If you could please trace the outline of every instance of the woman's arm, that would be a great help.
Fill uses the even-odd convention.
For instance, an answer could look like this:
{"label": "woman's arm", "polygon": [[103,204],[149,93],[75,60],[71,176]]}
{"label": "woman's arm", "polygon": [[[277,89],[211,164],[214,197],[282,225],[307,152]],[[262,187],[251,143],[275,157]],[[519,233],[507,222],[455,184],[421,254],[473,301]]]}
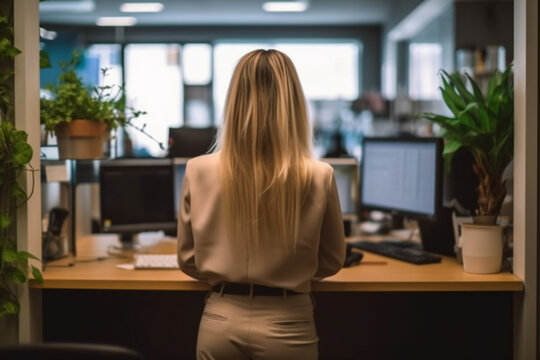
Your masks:
{"label": "woman's arm", "polygon": [[318,269],[315,275],[315,279],[319,279],[330,276],[338,272],[343,266],[345,258],[345,241],[344,228],[339,199],[335,179],[332,171],[329,187],[327,204],[322,223],[319,247],[318,262]]}
{"label": "woman's arm", "polygon": [[195,262],[195,251],[191,220],[191,196],[189,182],[189,168],[187,165],[183,182],[178,219],[178,261],[180,269],[185,273],[190,276],[200,280],[204,280],[204,277],[198,271]]}

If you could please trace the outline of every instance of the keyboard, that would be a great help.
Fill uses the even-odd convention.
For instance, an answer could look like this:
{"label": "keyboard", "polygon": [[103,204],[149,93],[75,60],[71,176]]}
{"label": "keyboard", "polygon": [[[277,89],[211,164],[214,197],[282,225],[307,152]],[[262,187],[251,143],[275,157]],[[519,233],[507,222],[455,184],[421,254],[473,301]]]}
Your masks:
{"label": "keyboard", "polygon": [[178,269],[179,267],[176,254],[135,254],[134,257],[134,265],[135,269]]}
{"label": "keyboard", "polygon": [[418,265],[425,264],[439,263],[443,259],[439,256],[425,252],[413,246],[404,246],[390,242],[357,241],[355,242],[350,242],[351,246],[359,249],[369,251],[381,255],[393,258]]}

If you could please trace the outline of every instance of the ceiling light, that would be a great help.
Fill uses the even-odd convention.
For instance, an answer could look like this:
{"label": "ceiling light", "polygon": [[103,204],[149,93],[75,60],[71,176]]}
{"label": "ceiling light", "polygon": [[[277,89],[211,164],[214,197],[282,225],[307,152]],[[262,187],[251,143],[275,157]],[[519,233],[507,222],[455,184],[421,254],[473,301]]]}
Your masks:
{"label": "ceiling light", "polygon": [[148,3],[123,3],[120,7],[120,11],[123,12],[145,12],[149,13],[154,12],[158,12],[162,11],[164,6],[162,3],[154,2],[150,2]]}
{"label": "ceiling light", "polygon": [[270,1],[263,3],[262,7],[264,11],[271,12],[302,12],[307,10],[308,6],[307,1]]}
{"label": "ceiling light", "polygon": [[39,12],[68,12],[81,13],[92,12],[95,8],[95,4],[93,0],[80,0],[76,1],[75,0],[71,1],[44,1],[39,3]]}
{"label": "ceiling light", "polygon": [[96,22],[96,25],[101,26],[130,26],[134,25],[137,21],[138,20],[134,17],[99,17]]}

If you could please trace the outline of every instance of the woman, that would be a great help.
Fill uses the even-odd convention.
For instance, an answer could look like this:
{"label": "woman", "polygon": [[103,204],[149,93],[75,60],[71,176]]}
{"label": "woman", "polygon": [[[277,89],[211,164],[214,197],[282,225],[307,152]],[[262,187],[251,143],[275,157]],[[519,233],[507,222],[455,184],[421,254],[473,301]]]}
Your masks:
{"label": "woman", "polygon": [[181,269],[194,278],[207,281],[214,287],[207,298],[198,333],[197,359],[316,359],[318,354],[311,296],[311,282],[334,274],[343,266],[345,254],[345,246],[342,217],[332,167],[311,157],[311,129],[307,114],[306,103],[294,65],[286,55],[276,50],[256,50],[245,55],[239,60],[230,84],[225,107],[224,122],[215,153],[194,158],[188,162],[184,179],[179,218],[178,258]]}

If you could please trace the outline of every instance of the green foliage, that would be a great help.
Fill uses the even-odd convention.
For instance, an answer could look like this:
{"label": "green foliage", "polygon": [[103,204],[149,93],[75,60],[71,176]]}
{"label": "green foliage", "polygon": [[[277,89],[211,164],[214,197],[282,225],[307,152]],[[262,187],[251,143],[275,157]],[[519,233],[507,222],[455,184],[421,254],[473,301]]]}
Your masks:
{"label": "green foliage", "polygon": [[[105,85],[88,87],[76,73],[76,67],[80,60],[79,52],[73,52],[73,58],[68,62],[60,62],[62,71],[59,76],[57,85],[48,84],[45,88],[51,92],[53,98],[40,98],[40,120],[47,132],[53,132],[56,126],[61,123],[79,119],[89,120],[106,123],[109,130],[130,126],[154,140],[152,136],[145,132],[145,125],[138,127],[131,121],[147,113],[136,109],[126,106],[125,86]],[[101,69],[102,76],[106,77],[109,69]],[[159,143],[162,149],[163,145]]]}
{"label": "green foliage", "polygon": [[40,50],[40,69],[49,68],[51,67],[50,59],[48,54],[46,51],[42,50]]}
{"label": "green foliage", "polygon": [[507,190],[503,178],[503,173],[513,158],[514,118],[514,95],[511,65],[501,74],[498,70],[490,77],[485,96],[478,85],[470,75],[466,74],[464,79],[460,73],[449,74],[445,71],[441,71],[441,78],[442,84],[439,88],[445,103],[452,114],[452,117],[431,113],[422,113],[417,116],[430,120],[439,125],[443,130],[443,136],[447,139],[443,154],[447,169],[455,152],[463,147],[470,151],[474,159],[474,170],[478,177],[480,182],[478,189],[479,201],[477,209],[477,215],[498,215]]}
{"label": "green foliage", "polygon": [[41,271],[28,263],[28,259],[40,260],[33,255],[25,251],[17,251],[17,243],[14,236],[15,230],[17,208],[24,204],[32,194],[27,195],[25,189],[19,185],[18,179],[25,171],[33,171],[29,164],[33,154],[33,150],[27,142],[27,133],[16,129],[13,125],[13,58],[21,52],[13,46],[13,29],[6,17],[0,15],[0,61],[2,65],[0,69],[0,317],[9,314],[18,314],[20,307],[17,297],[16,286],[27,282],[29,269],[36,281],[42,281]]}
{"label": "green foliage", "polygon": [[[133,119],[145,113],[126,107],[124,86],[112,86],[108,85],[88,87],[83,83],[82,78],[78,76],[75,69],[80,59],[80,53],[74,52],[73,57],[70,61],[61,63],[62,72],[59,77],[57,85],[47,84],[46,89],[52,93],[52,99],[42,98],[40,102],[41,108],[40,113],[41,123],[45,124],[47,131],[53,131],[56,125],[60,123],[78,119],[86,119],[106,123],[110,131],[125,126]],[[102,75],[107,76],[108,69],[102,69]]]}

